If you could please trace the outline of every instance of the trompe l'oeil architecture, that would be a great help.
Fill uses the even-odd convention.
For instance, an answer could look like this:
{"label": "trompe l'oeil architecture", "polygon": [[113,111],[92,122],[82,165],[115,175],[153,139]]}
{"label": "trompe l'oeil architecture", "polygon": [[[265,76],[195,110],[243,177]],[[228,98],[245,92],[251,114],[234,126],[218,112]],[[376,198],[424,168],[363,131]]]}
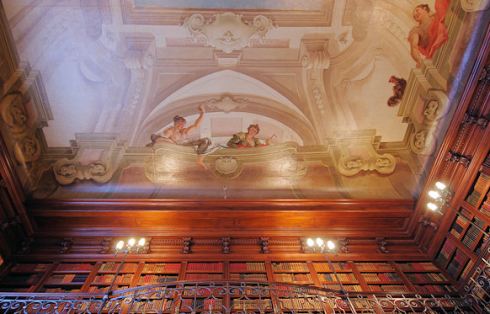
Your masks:
{"label": "trompe l'oeil architecture", "polygon": [[382,0],[240,1],[231,2],[144,0],[24,1],[4,0],[0,9],[0,153],[0,252],[1,256],[0,307],[6,311],[86,313],[330,313],[447,311],[472,313],[489,311],[489,227],[490,223],[489,46],[490,1],[443,0],[394,2]]}

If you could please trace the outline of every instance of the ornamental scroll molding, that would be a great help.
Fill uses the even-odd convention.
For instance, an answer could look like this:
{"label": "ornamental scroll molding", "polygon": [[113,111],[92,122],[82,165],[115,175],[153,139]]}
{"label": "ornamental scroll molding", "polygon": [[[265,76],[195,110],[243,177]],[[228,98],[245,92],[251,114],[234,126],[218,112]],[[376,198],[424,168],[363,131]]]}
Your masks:
{"label": "ornamental scroll molding", "polygon": [[26,106],[30,105],[30,96],[17,91],[8,94],[3,97],[0,102],[0,115],[5,127],[3,131],[9,135],[7,136],[12,142],[14,150],[14,156],[19,163],[33,162],[39,159],[41,152],[41,145],[35,134],[36,130],[29,118]]}
{"label": "ornamental scroll molding", "polygon": [[224,94],[218,98],[213,98],[206,101],[208,107],[215,110],[220,111],[227,113],[234,111],[237,111],[237,109],[242,109],[246,107],[248,102],[248,98],[234,97],[228,94]]}
{"label": "ornamental scroll molding", "polygon": [[464,11],[469,12],[474,12],[486,10],[490,8],[490,0],[461,0],[460,2],[462,7]]}
{"label": "ornamental scroll molding", "polygon": [[385,153],[381,154],[376,151],[379,149],[379,137],[375,137],[375,130],[371,131],[355,132],[348,134],[348,132],[339,133],[344,137],[333,140],[336,147],[336,153],[337,157],[336,168],[341,175],[348,176],[353,176],[362,172],[376,172],[384,175],[393,173],[396,167],[396,158],[391,154]]}
{"label": "ornamental scroll molding", "polygon": [[[286,142],[267,146],[243,149],[229,148],[222,148],[213,150],[205,156],[204,161],[213,175],[217,177],[230,180],[238,178],[241,174],[244,168],[251,164],[261,164],[264,171],[268,171],[269,176],[293,179],[306,175],[307,167],[298,152],[298,147],[296,143],[292,142]],[[178,176],[187,172],[190,164],[194,166],[196,158],[196,153],[192,147],[161,142],[153,146],[152,154],[145,159],[145,175],[151,182],[163,184],[167,182],[171,182]],[[226,186],[223,191],[226,193]]]}
{"label": "ornamental scroll molding", "polygon": [[435,148],[436,142],[435,134],[437,134],[437,129],[439,122],[446,114],[448,110],[448,99],[446,94],[440,90],[429,90],[424,98],[422,115],[421,119],[412,118],[413,131],[410,135],[409,144],[412,151],[417,154],[431,154]]}
{"label": "ornamental scroll molding", "polygon": [[81,181],[86,180],[91,180],[97,183],[106,183],[110,181],[118,166],[124,152],[124,145],[117,142],[115,136],[106,134],[106,135],[77,134],[77,153],[73,159],[63,158],[54,162],[52,168],[57,182],[62,185],[72,184],[77,180]]}
{"label": "ornamental scroll molding", "polygon": [[[319,117],[327,114],[327,94],[325,88],[324,75],[324,71],[330,67],[330,56],[328,52],[328,39],[313,37],[311,38],[303,38],[301,42],[300,51],[300,61],[303,68],[302,74],[303,88],[307,95],[307,99],[311,112],[318,113]],[[324,124],[318,119],[316,114],[314,114],[313,121],[315,125],[315,129],[320,133],[326,133],[324,129]],[[322,138],[321,134],[319,137]]]}
{"label": "ornamental scroll molding", "polygon": [[439,134],[440,123],[447,114],[450,109],[447,95],[445,91],[445,83],[439,80],[440,76],[435,68],[429,63],[427,63],[428,70],[424,71],[417,69],[412,70],[408,79],[404,94],[399,106],[399,110],[398,115],[403,117],[403,121],[409,124],[407,135],[407,145],[411,152],[417,155],[424,156],[431,155],[434,151],[437,143],[437,139],[436,135]]}
{"label": "ornamental scroll molding", "polygon": [[188,30],[195,41],[203,40],[207,45],[223,51],[229,54],[235,50],[240,50],[246,47],[250,46],[251,41],[255,39],[262,40],[273,26],[271,19],[261,15],[255,16],[251,22],[245,21],[242,16],[231,12],[215,14],[212,18],[206,19],[202,14],[194,14],[185,19],[183,26]]}

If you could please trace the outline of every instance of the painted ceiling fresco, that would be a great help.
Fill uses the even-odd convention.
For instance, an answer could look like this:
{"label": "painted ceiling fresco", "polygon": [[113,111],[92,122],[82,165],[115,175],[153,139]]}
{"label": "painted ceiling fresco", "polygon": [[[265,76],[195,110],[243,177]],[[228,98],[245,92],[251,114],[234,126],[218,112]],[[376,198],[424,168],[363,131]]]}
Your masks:
{"label": "painted ceiling fresco", "polygon": [[471,64],[471,39],[476,37],[489,1],[442,0],[422,1],[361,0],[177,1],[155,0],[52,0],[32,1],[4,0],[3,5],[23,67],[31,85],[2,104],[2,136],[8,141],[26,190],[33,198],[358,198],[404,199],[416,197],[453,112],[466,65]]}

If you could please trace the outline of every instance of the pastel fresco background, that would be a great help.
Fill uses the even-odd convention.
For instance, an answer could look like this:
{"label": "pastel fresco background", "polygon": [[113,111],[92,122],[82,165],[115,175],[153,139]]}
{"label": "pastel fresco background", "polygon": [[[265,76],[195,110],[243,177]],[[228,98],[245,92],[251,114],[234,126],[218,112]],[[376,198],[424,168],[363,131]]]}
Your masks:
{"label": "pastel fresco background", "polygon": [[[367,0],[257,1],[198,1],[132,0],[42,1],[36,2],[7,0],[3,3],[20,58],[38,76],[40,96],[24,104],[40,150],[34,157],[20,158],[19,168],[27,191],[34,198],[363,198],[409,199],[416,197],[457,103],[459,82],[464,79],[462,68],[471,62],[471,38],[477,36],[486,11],[464,9],[464,1],[371,1]],[[207,138],[212,142],[199,165],[195,147],[163,142],[150,146],[152,134],[160,135],[174,126],[173,117],[179,115],[186,118],[188,127],[199,118],[199,105],[204,105],[205,113],[198,127],[188,134],[189,139]],[[241,149],[225,147],[234,133],[245,132],[250,124],[260,125],[259,140],[272,138],[268,145]],[[420,3],[427,3],[430,10],[423,18],[414,14]],[[410,42],[415,32],[419,43]],[[431,45],[431,54],[422,51]],[[12,135],[3,129],[5,138]]]}

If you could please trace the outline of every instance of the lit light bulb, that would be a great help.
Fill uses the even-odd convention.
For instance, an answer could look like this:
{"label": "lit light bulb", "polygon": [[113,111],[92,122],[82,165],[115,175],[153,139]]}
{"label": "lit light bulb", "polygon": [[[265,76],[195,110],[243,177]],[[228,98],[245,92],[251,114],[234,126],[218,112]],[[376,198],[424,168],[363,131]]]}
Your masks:
{"label": "lit light bulb", "polygon": [[334,242],[330,240],[327,241],[327,246],[329,250],[331,250],[335,249],[336,246]]}
{"label": "lit light bulb", "polygon": [[324,242],[322,238],[316,238],[316,244],[320,247],[322,247],[324,244]]}
{"label": "lit light bulb", "polygon": [[432,190],[431,189],[428,193],[429,197],[430,197],[435,200],[439,198],[441,198],[441,194],[439,192]]}
{"label": "lit light bulb", "polygon": [[436,188],[442,191],[443,190],[445,190],[447,186],[445,186],[447,185],[439,181],[438,180],[435,184]]}
{"label": "lit light bulb", "polygon": [[124,246],[124,241],[120,240],[122,241],[118,241],[116,245],[116,250],[121,250]]}
{"label": "lit light bulb", "polygon": [[439,207],[435,204],[430,202],[428,203],[427,204],[427,208],[433,211],[436,211],[438,208]]}
{"label": "lit light bulb", "polygon": [[313,247],[315,243],[313,239],[312,238],[308,238],[306,242],[307,246],[309,247]]}
{"label": "lit light bulb", "polygon": [[145,238],[140,238],[138,242],[138,246],[142,247],[144,246],[146,241]]}
{"label": "lit light bulb", "polygon": [[129,247],[133,247],[135,245],[136,241],[134,238],[130,238],[128,241],[128,245]]}

